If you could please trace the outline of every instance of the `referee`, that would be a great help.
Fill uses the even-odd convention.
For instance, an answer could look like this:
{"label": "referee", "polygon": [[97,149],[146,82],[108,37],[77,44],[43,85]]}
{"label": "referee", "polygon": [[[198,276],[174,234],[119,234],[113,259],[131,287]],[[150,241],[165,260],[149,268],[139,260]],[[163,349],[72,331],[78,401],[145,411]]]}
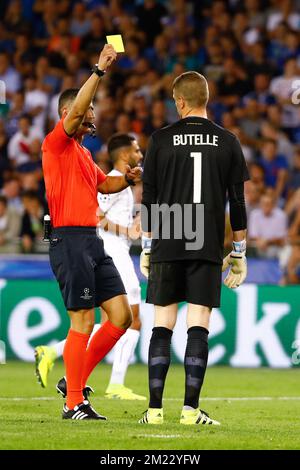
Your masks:
{"label": "referee", "polygon": [[[67,400],[62,413],[62,418],[75,420],[92,419],[107,419],[94,411],[87,399],[86,380],[99,361],[108,353],[130,325],[132,316],[123,284],[112,260],[104,251],[103,242],[96,234],[98,202],[96,193],[113,193],[118,192],[140,180],[140,168],[128,168],[125,176],[106,176],[93,161],[90,153],[82,144],[83,136],[94,129],[95,116],[92,101],[101,78],[107,69],[116,58],[116,53],[112,45],[105,45],[93,70],[91,75],[80,90],[72,89],[64,90],[59,99],[58,110],[61,118],[52,132],[47,135],[43,143],[43,167],[47,196],[53,228],[51,233],[49,254],[52,269],[59,284],[65,305],[70,317],[71,325],[67,338],[63,355],[66,370],[67,388]],[[108,313],[108,319],[89,342],[94,323],[94,310],[95,306],[101,306]]]}
{"label": "referee", "polygon": [[[238,287],[246,278],[246,215],[244,197],[244,183],[248,178],[248,172],[240,144],[233,134],[207,119],[208,86],[205,77],[191,70],[178,76],[173,83],[173,95],[180,120],[175,123],[155,132],[151,137],[144,163],[142,211],[143,249],[140,262],[142,273],[148,278],[147,302],[155,305],[155,322],[150,343],[148,361],[150,398],[149,407],[139,423],[159,424],[163,422],[162,399],[165,381],[170,362],[170,345],[179,302],[187,301],[187,343],[184,361],[185,373],[185,394],[180,423],[188,425],[201,424],[220,425],[218,421],[213,420],[203,411],[199,409],[199,397],[207,366],[209,325],[212,308],[220,306],[221,279],[222,265],[224,270],[230,268],[224,283],[231,288]],[[226,196],[228,192],[230,207],[230,219],[233,232],[233,251],[223,260],[223,252]]]}

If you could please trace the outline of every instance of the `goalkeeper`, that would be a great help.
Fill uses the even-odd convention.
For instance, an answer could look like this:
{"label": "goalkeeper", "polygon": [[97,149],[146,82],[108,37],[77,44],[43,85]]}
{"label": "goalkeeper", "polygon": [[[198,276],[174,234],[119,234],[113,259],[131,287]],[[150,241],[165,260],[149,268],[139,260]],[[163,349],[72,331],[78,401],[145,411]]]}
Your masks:
{"label": "goalkeeper", "polygon": [[[140,422],[144,424],[159,424],[163,422],[163,411],[162,400],[165,381],[170,362],[170,344],[177,317],[178,303],[184,301],[188,302],[187,317],[187,343],[184,361],[185,373],[185,398],[179,422],[184,425],[220,425],[199,408],[199,397],[207,366],[209,325],[212,308],[220,306],[221,272],[230,268],[224,283],[230,288],[236,288],[245,280],[247,269],[245,254],[246,250],[246,214],[244,198],[244,183],[249,177],[245,161],[240,144],[233,134],[207,119],[208,84],[205,78],[197,72],[185,72],[174,80],[173,87],[173,96],[180,119],[173,124],[157,131],[151,137],[144,163],[142,210],[143,249],[140,262],[141,270],[148,279],[147,302],[155,305],[155,322],[149,348],[149,386],[150,396],[149,407]],[[231,226],[233,231],[233,251],[223,260],[226,193],[229,193]]]}

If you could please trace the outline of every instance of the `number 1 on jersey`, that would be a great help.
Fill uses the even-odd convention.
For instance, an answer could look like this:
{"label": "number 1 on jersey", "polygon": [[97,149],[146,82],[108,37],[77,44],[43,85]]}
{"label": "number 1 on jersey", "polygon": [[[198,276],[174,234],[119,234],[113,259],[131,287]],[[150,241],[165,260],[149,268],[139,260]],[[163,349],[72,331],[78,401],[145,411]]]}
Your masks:
{"label": "number 1 on jersey", "polygon": [[191,152],[190,155],[194,160],[194,171],[193,192],[193,202],[196,203],[201,203],[201,193],[202,171],[202,153],[200,152]]}

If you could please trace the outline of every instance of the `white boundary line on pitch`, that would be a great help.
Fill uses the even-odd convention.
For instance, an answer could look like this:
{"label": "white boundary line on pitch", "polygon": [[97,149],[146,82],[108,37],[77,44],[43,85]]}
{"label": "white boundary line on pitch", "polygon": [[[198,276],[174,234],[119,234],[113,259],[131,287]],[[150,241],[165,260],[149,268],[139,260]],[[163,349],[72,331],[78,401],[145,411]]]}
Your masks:
{"label": "white boundary line on pitch", "polygon": [[[183,436],[179,434],[168,435],[152,434],[138,434],[137,437],[148,438],[152,438],[167,439],[180,438]],[[188,436],[184,436],[185,438]],[[191,437],[193,437],[192,435]]]}
{"label": "white boundary line on pitch", "polygon": [[[274,400],[289,401],[289,400],[294,401],[300,401],[300,396],[281,396],[277,397],[263,396],[261,397],[207,397],[201,398],[201,401],[209,401],[213,402],[218,401],[270,401]],[[56,400],[61,397],[46,397],[42,396],[40,397],[0,397],[0,401],[49,401]],[[165,398],[164,401],[182,401],[182,398]],[[108,399],[104,397],[95,397],[98,399],[108,401]],[[109,400],[116,402],[120,401],[124,401],[123,400],[115,400]]]}

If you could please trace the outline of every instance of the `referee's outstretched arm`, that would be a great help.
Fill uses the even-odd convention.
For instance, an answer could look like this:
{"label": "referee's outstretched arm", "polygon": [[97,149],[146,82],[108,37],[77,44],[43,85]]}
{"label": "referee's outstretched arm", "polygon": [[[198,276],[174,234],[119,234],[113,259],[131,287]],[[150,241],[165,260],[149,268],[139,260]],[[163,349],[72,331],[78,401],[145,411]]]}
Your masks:
{"label": "referee's outstretched arm", "polygon": [[126,188],[130,185],[134,185],[141,181],[142,168],[138,167],[130,168],[128,164],[125,175],[119,176],[107,176],[104,182],[98,185],[98,191],[104,194],[111,194],[119,192]]}
{"label": "referee's outstretched arm", "polygon": [[[95,94],[101,77],[94,72],[81,88],[76,97],[70,109],[63,122],[64,129],[69,136],[73,135],[81,124],[86,112],[90,106]],[[98,69],[103,72],[109,67],[116,58],[117,54],[112,45],[106,44],[100,54],[98,64]]]}

